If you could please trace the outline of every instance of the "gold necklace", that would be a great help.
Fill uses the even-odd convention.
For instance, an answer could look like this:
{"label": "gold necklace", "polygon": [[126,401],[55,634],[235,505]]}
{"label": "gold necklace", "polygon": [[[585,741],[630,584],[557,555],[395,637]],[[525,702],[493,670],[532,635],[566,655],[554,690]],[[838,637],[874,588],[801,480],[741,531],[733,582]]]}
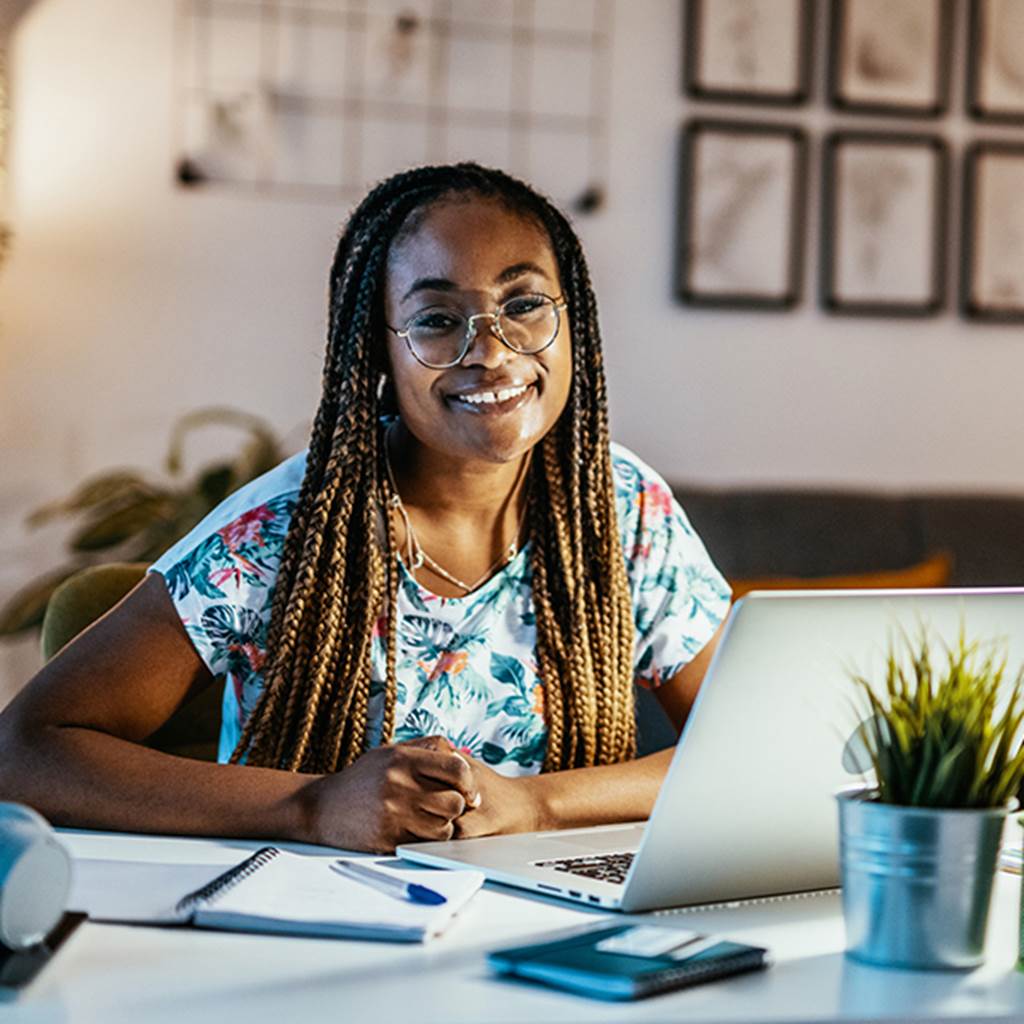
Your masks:
{"label": "gold necklace", "polygon": [[[396,423],[392,422],[386,430],[384,438],[384,453],[386,472],[393,492],[388,505],[400,515],[405,529],[408,567],[413,574],[425,565],[441,578],[463,590],[468,594],[474,591],[493,576],[499,570],[514,560],[520,550],[518,541],[522,534],[528,505],[525,502],[513,540],[495,562],[490,565],[483,575],[470,584],[456,577],[429,556],[418,541],[406,509],[402,503],[390,460],[389,445],[391,433]],[[514,486],[520,483],[527,462],[525,458]],[[400,554],[396,552],[396,558],[401,558]]]}

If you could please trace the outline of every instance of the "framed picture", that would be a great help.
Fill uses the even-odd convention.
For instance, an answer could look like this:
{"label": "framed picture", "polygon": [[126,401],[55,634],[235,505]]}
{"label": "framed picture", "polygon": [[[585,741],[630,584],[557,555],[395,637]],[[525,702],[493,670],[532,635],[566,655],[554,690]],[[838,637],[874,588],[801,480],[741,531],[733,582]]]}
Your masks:
{"label": "framed picture", "polygon": [[804,204],[806,177],[807,145],[805,134],[797,127],[697,119],[685,125],[682,139],[676,284],[679,297],[689,304],[738,308],[787,309],[800,299],[803,270]]}
{"label": "framed picture", "polygon": [[945,301],[945,272],[947,225],[948,157],[945,145],[937,136],[836,132],[826,138],[823,158],[821,285],[823,307],[834,313],[891,316],[931,315],[941,310]]}
{"label": "framed picture", "polygon": [[978,142],[966,151],[963,180],[963,231],[961,277],[961,307],[964,315],[974,319],[1010,322],[1024,321],[1024,143]]}
{"label": "framed picture", "polygon": [[829,75],[829,95],[833,106],[852,111],[909,116],[939,116],[948,107],[952,9],[951,0],[832,0]]}
{"label": "framed picture", "polygon": [[685,87],[689,94],[700,99],[787,105],[801,104],[807,100],[810,89],[813,0],[685,0]]}
{"label": "framed picture", "polygon": [[1024,124],[1024,7],[1015,0],[971,0],[967,106],[970,114],[979,120]]}

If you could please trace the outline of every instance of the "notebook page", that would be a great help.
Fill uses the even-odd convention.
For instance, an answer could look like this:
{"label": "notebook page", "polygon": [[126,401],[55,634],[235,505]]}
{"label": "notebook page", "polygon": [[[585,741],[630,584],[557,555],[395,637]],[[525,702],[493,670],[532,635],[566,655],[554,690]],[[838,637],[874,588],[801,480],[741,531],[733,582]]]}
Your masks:
{"label": "notebook page", "polygon": [[196,907],[195,923],[226,927],[239,927],[256,927],[261,923],[297,926],[293,930],[308,934],[381,933],[428,935],[438,932],[481,886],[484,877],[480,872],[395,868],[375,858],[365,858],[365,863],[396,878],[425,885],[448,897],[445,905],[427,906],[398,898],[331,871],[331,859],[277,851],[276,855],[223,892],[217,893]]}
{"label": "notebook page", "polygon": [[226,869],[224,865],[141,862],[87,858],[75,858],[71,890],[68,900],[68,908],[85,911],[94,920],[147,923],[182,923],[183,917],[174,907],[183,894],[207,884]]}

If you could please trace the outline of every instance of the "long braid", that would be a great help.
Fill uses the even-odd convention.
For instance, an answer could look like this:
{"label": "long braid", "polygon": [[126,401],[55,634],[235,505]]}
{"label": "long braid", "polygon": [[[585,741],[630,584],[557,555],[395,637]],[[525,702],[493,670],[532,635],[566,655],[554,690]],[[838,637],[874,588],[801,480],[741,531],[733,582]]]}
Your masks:
{"label": "long braid", "polygon": [[389,250],[434,202],[463,195],[495,200],[542,225],[551,240],[563,287],[573,348],[573,381],[568,405],[532,461],[528,512],[539,674],[544,686],[548,737],[545,770],[623,760],[634,755],[632,606],[615,511],[604,376],[596,307],[580,244],[562,214],[529,187],[507,175],[471,164],[417,169],[395,176],[374,189],[355,210],[338,245],[330,275],[329,333],[321,402],[313,426],[305,472],[282,555],[272,604],[263,692],[245,724],[231,759],[301,771],[333,771],[350,763],[379,738],[369,727],[373,636],[382,631],[386,652],[379,741],[388,742],[395,726],[398,572],[396,526],[388,511],[389,486],[383,471],[377,377],[385,362],[378,347],[382,284]]}
{"label": "long braid", "polygon": [[[584,455],[582,464],[587,475],[585,513],[594,519],[584,532],[591,562],[586,575],[589,590],[587,606],[590,615],[605,607],[608,615],[607,630],[602,632],[598,647],[600,671],[605,679],[632,680],[634,635],[632,601],[618,531],[602,528],[603,524],[614,521],[615,513],[605,482],[613,476],[609,444],[592,443]],[[635,711],[633,685],[629,682],[604,695],[610,707],[598,713],[602,721],[610,721],[613,736],[607,747],[619,757],[624,750],[630,758],[635,754]],[[592,421],[583,435],[591,440],[609,437],[606,385],[600,362],[600,349],[591,345],[582,354],[584,358],[596,361],[587,374],[593,390],[593,400],[587,410]],[[588,319],[596,323],[596,305],[588,279],[583,286]],[[610,578],[609,593],[603,593],[601,585],[608,577],[597,569],[604,566]],[[581,278],[586,276],[585,264],[581,269]]]}
{"label": "long braid", "polygon": [[[632,604],[615,511],[605,384],[595,303],[579,241],[555,210],[545,224],[554,244],[572,325],[574,369],[570,407],[575,422],[559,439],[560,450],[568,452],[579,472],[568,472],[566,504],[573,512],[570,525],[575,556],[570,563],[562,559],[562,572],[579,565],[582,602],[566,601],[550,609],[563,637],[588,636],[591,645],[591,686],[564,696],[573,711],[567,726],[579,739],[568,738],[562,751],[550,740],[544,767],[550,770],[580,763],[578,752],[587,748],[589,737],[594,736],[596,763],[610,763],[635,755],[635,731],[633,681],[633,653],[634,637]],[[541,606],[560,589],[550,586],[533,590],[538,610],[538,648],[549,645],[564,689],[566,678],[574,675],[573,657],[567,665],[552,642],[541,632]],[[546,679],[549,702],[555,683]]]}
{"label": "long braid", "polygon": [[[388,543],[385,566],[387,595],[387,618],[384,624],[386,641],[386,671],[389,684],[385,691],[381,730],[381,741],[386,742],[393,734],[396,703],[396,686],[389,683],[396,678],[397,642],[397,603],[399,583],[399,572],[397,558],[398,544],[395,524],[392,516],[386,516],[386,524]],[[389,487],[385,486],[385,494],[389,492]]]}
{"label": "long braid", "polygon": [[[286,664],[290,660],[303,661],[302,653],[296,654],[300,633],[311,624],[304,611],[309,586],[297,569],[311,532],[315,543],[322,534],[322,528],[310,530],[309,521],[313,506],[324,486],[333,440],[337,436],[340,350],[330,346],[325,362],[321,402],[315,419],[307,457],[307,467],[284,547],[272,604],[267,650],[275,652],[276,665]],[[269,668],[259,706],[260,714],[250,714],[231,760],[237,761],[246,750],[252,763],[280,763],[288,733],[284,726],[290,710],[286,700],[290,695],[296,703],[302,695],[300,690],[283,685],[272,686]],[[335,336],[340,309],[344,306],[346,290],[359,282],[357,275],[351,273],[343,280],[346,248],[344,244],[339,244],[330,277],[332,288],[331,319],[331,338]],[[258,721],[265,723],[258,744],[254,733]],[[274,743],[272,751],[267,749],[268,742]]]}
{"label": "long braid", "polygon": [[[551,645],[538,642],[537,659],[540,678],[546,681],[544,705],[548,730],[547,759],[551,758],[552,751],[561,752],[565,744],[565,695],[562,687],[552,682],[559,678],[559,666],[569,661],[563,638],[552,612],[552,605],[558,602],[560,595],[553,595],[549,588],[547,564],[549,558],[547,522],[549,513],[546,498],[541,497],[540,490],[544,480],[544,473],[536,472],[536,480],[531,489],[530,525],[533,545],[532,569],[538,639],[541,635],[551,639]],[[535,596],[539,593],[547,594],[548,600],[538,601]]]}

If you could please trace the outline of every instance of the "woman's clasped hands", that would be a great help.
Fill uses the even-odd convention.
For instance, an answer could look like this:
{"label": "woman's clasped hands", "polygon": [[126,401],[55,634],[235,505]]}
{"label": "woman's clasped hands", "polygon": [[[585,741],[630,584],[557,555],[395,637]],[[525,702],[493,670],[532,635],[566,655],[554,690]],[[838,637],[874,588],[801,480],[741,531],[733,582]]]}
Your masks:
{"label": "woman's clasped hands", "polygon": [[399,843],[472,837],[504,832],[527,831],[540,827],[539,805],[529,778],[506,778],[482,762],[456,750],[444,736],[430,736],[370,749],[342,771],[312,780],[306,792],[312,841],[325,845],[379,853],[392,852]]}

